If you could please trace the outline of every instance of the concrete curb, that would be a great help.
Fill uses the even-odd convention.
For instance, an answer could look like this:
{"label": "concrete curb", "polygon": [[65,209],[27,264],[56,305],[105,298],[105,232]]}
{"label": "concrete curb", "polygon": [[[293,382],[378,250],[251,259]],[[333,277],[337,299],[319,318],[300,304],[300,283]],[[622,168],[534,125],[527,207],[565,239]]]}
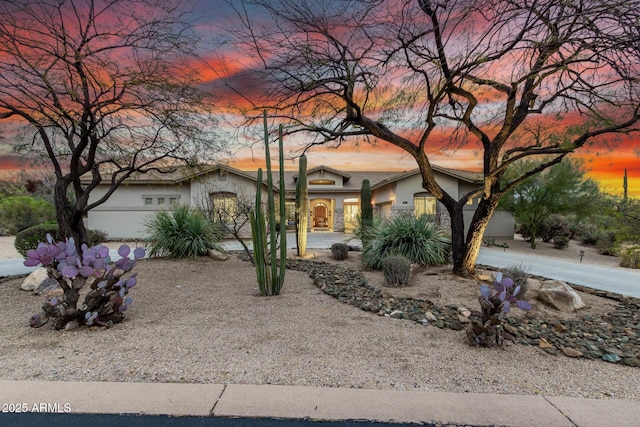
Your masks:
{"label": "concrete curb", "polygon": [[[365,420],[382,422],[520,426],[577,426],[584,427],[610,425],[635,426],[640,418],[640,403],[632,401],[587,399],[525,395],[465,394],[434,392],[306,387],[299,386],[138,383],[20,381],[0,380],[0,411],[112,414],[144,414],[181,416],[262,417],[325,420]],[[96,394],[109,397],[96,399]]]}

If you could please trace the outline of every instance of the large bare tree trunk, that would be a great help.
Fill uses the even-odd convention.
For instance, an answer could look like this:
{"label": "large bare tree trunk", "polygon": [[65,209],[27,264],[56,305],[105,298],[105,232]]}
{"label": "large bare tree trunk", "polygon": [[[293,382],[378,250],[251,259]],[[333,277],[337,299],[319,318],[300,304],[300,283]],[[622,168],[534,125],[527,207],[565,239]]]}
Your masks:
{"label": "large bare tree trunk", "polygon": [[87,235],[83,220],[83,212],[76,206],[70,202],[67,196],[67,186],[63,179],[58,179],[55,186],[54,199],[56,210],[56,218],[58,226],[60,238],[64,240],[72,237],[75,241],[78,253],[81,253],[81,245],[87,241]]}
{"label": "large bare tree trunk", "polygon": [[465,242],[464,221],[462,207],[457,204],[447,208],[450,216],[451,226],[452,255],[453,261],[453,273],[460,276],[465,276],[469,274],[464,268],[465,250],[466,246]]}
{"label": "large bare tree trunk", "polygon": [[488,199],[482,199],[475,212],[467,233],[463,251],[458,258],[458,264],[456,264],[456,258],[454,258],[454,273],[460,275],[471,276],[475,275],[475,269],[476,261],[487,225],[497,206],[499,200],[499,196],[492,196]]}

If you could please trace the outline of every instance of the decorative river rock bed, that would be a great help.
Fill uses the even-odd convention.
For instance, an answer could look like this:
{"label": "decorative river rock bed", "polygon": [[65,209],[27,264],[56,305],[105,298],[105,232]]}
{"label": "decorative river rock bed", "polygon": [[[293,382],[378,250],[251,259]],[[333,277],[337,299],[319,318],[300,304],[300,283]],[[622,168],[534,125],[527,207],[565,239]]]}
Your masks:
{"label": "decorative river rock bed", "polygon": [[[504,324],[505,330],[515,337],[514,343],[538,346],[548,353],[554,355],[563,354],[569,357],[580,357],[602,360],[634,367],[640,367],[640,300],[575,286],[578,290],[617,300],[620,307],[609,313],[599,317],[584,316],[576,320],[564,320],[524,319],[507,317]],[[422,324],[455,330],[466,329],[465,317],[460,314],[460,308],[452,305],[441,307],[434,304],[430,300],[401,297],[395,297],[382,289],[368,285],[363,273],[325,262],[297,259],[287,259],[287,268],[300,271],[308,272],[314,283],[324,292],[343,302],[377,314],[415,321]]]}

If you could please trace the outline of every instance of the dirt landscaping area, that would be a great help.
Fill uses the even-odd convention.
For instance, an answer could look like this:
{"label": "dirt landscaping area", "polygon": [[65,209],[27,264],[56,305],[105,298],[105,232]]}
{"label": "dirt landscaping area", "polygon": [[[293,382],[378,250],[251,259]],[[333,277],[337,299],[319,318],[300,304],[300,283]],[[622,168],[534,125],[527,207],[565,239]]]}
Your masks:
{"label": "dirt landscaping area", "polygon": [[[488,349],[469,346],[465,333],[364,311],[323,293],[305,272],[288,270],[282,295],[275,297],[259,297],[254,268],[249,263],[233,256],[224,262],[203,258],[196,260],[142,260],[137,267],[139,284],[130,294],[134,300],[124,322],[106,330],[85,327],[71,331],[54,331],[47,325],[39,329],[29,328],[28,319],[42,305],[42,298],[19,289],[21,279],[14,278],[0,282],[0,297],[4,303],[0,315],[0,378],[18,380],[172,382],[211,383],[278,384],[341,387],[511,394],[536,394],[640,400],[640,369],[615,363],[550,354],[538,346],[507,342],[503,348]],[[410,296],[427,300],[436,305],[478,309],[478,282],[453,276],[444,268],[423,271],[412,288],[385,288],[380,272],[364,272],[371,286],[378,287],[389,297]],[[619,307],[619,303],[608,299],[582,294],[589,307],[574,314],[559,314],[534,303],[534,310],[527,314],[513,312],[515,316],[543,319],[549,327],[588,316],[596,321]],[[342,265],[359,271],[359,253],[352,252]],[[334,263],[328,250],[311,250],[318,261]],[[511,241],[509,250],[516,250],[518,243]]]}

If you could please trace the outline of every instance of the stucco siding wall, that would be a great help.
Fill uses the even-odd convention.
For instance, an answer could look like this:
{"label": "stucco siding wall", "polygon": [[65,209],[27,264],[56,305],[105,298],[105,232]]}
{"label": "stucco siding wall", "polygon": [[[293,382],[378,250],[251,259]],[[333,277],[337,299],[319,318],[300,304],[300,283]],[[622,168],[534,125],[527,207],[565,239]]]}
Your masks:
{"label": "stucco siding wall", "polygon": [[484,235],[488,237],[513,238],[514,236],[515,221],[513,215],[507,212],[503,211],[495,211],[488,225]]}
{"label": "stucco siding wall", "polygon": [[317,185],[309,184],[309,189],[320,189],[343,188],[343,178],[342,176],[329,171],[323,171],[316,171],[310,174],[308,174],[307,179],[308,183],[314,180],[329,180],[334,181],[334,185]]}
{"label": "stucco siding wall", "polygon": [[[513,216],[507,212],[503,211],[495,211],[488,224],[484,234],[484,238],[514,238],[514,229],[515,221]],[[470,223],[472,219],[474,211],[472,210],[465,210],[464,214],[465,228],[465,233],[468,231]]]}
{"label": "stucco siding wall", "polygon": [[[105,203],[95,209],[102,210],[114,207],[118,208],[125,207],[144,207],[144,197],[157,197],[161,196],[168,197],[179,197],[179,204],[188,204],[190,199],[189,184],[184,185],[121,185],[110,197]],[[102,197],[107,191],[106,186],[99,186],[91,192],[89,203],[92,203]]]}
{"label": "stucco siding wall", "polygon": [[396,183],[391,183],[381,188],[374,190],[372,194],[372,197],[374,204],[380,204],[384,203],[389,202],[396,196]]}
{"label": "stucco siding wall", "polygon": [[208,206],[203,204],[208,200],[211,193],[220,192],[226,192],[235,194],[239,198],[247,198],[251,200],[255,200],[255,192],[256,186],[255,182],[243,177],[231,174],[223,174],[214,173],[203,178],[191,181],[190,202],[192,206]]}
{"label": "stucco siding wall", "polygon": [[155,211],[147,210],[105,210],[101,211],[93,210],[89,214],[87,220],[87,226],[91,229],[96,229],[106,231],[108,239],[136,240],[145,238],[145,229],[143,224],[153,215]]}
{"label": "stucco siding wall", "polygon": [[[407,205],[413,205],[413,197],[415,193],[425,192],[422,186],[422,179],[419,173],[416,174],[401,180],[397,182],[396,204],[402,205],[404,201],[407,201]],[[436,180],[441,187],[454,198],[458,198],[458,182],[455,178],[435,172],[435,176]]]}
{"label": "stucco siding wall", "polygon": [[[178,204],[188,204],[190,200],[189,185],[125,185],[118,188],[105,203],[89,211],[86,222],[88,228],[102,230],[106,232],[109,239],[139,239],[145,236],[144,222],[154,213],[161,210],[171,209],[169,198],[176,198]],[[90,203],[97,200],[105,194],[107,190],[106,186],[100,186],[91,192]],[[150,198],[154,201],[152,205],[145,205],[145,198]],[[159,198],[164,198],[164,205],[157,205]]]}

